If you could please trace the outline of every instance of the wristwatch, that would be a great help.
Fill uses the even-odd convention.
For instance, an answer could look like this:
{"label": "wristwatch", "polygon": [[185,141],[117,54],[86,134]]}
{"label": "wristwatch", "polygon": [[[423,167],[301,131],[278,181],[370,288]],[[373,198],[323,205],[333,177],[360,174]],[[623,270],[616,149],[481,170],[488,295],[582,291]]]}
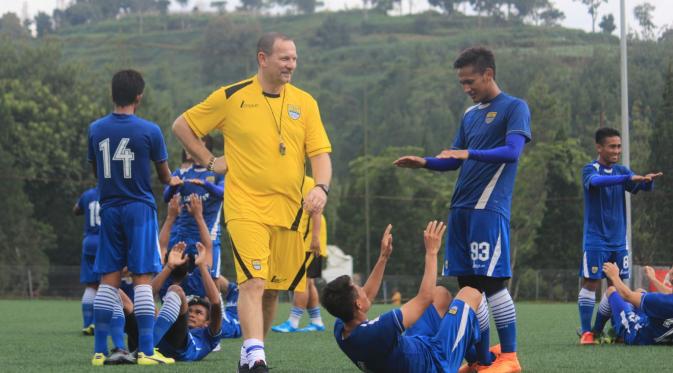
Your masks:
{"label": "wristwatch", "polygon": [[323,190],[327,197],[329,194],[329,186],[325,184],[316,184],[315,187],[317,187]]}

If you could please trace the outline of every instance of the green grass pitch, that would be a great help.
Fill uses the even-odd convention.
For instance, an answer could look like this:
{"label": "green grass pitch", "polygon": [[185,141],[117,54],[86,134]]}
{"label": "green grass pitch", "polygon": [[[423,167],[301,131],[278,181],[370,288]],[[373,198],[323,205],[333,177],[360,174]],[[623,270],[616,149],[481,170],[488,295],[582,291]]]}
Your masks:
{"label": "green grass pitch", "polygon": [[[519,357],[525,372],[650,372],[666,370],[670,360],[671,348],[666,346],[630,347],[619,345],[578,346],[575,331],[578,324],[576,304],[555,304],[517,303],[519,331],[518,341]],[[45,301],[0,300],[0,313],[3,319],[0,328],[0,372],[79,372],[92,371],[90,364],[93,346],[93,337],[83,337],[79,332],[81,323],[80,303],[76,301]],[[271,333],[267,340],[267,353],[273,373],[290,372],[357,372],[353,364],[338,350],[331,333],[333,318],[323,312],[329,331],[321,333],[301,333],[285,334]],[[211,354],[199,363],[179,363],[174,366],[154,367],[122,366],[108,366],[96,369],[118,372],[147,370],[156,371],[180,371],[233,372],[238,358],[241,340],[222,340],[222,351]],[[279,304],[277,321],[282,321],[288,316],[289,304]],[[372,318],[389,307],[376,305],[370,314]],[[492,339],[498,340],[493,331]]]}

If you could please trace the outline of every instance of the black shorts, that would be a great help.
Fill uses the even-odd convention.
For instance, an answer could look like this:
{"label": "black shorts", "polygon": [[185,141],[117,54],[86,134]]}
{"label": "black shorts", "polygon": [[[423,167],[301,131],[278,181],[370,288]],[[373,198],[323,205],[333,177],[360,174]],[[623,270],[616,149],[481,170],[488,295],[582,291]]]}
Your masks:
{"label": "black shorts", "polygon": [[322,273],[322,270],[323,256],[317,256],[319,257],[314,257],[310,264],[308,266],[306,270],[307,276],[307,278],[311,279],[320,278]]}
{"label": "black shorts", "polygon": [[[187,344],[187,339],[189,331],[188,324],[188,312],[179,315],[175,322],[162,338],[162,340],[166,342],[172,346],[176,350],[180,350],[185,348]],[[159,343],[159,341],[155,341],[155,345]]]}

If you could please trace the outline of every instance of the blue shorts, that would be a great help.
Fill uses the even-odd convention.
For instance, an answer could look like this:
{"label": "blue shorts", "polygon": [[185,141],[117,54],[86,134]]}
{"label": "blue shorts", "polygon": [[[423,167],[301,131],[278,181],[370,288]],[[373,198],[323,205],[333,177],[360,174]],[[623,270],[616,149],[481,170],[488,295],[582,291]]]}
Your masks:
{"label": "blue shorts", "polygon": [[611,321],[617,335],[624,339],[624,343],[628,345],[639,345],[644,344],[640,337],[639,332],[643,327],[647,325],[647,317],[640,313],[632,304],[627,303],[616,291],[610,295],[609,300],[610,307],[612,312]]}
{"label": "blue shorts", "polygon": [[457,372],[461,365],[467,351],[476,343],[480,340],[480,333],[478,321],[475,312],[464,302],[458,299],[454,299],[451,304],[441,323],[439,330],[431,340],[431,351],[435,361],[439,361],[444,372]]}
{"label": "blue shorts", "polygon": [[98,248],[99,242],[99,234],[94,234],[92,235],[87,235],[83,238],[82,245],[82,254],[95,257]]}
{"label": "blue shorts", "polygon": [[605,276],[602,269],[605,262],[613,262],[619,267],[620,273],[620,277],[623,279],[629,278],[630,274],[629,265],[629,257],[627,248],[622,250],[612,251],[603,250],[597,251],[584,251],[582,262],[580,266],[579,275],[581,277],[595,280],[599,280],[605,278]]}
{"label": "blue shorts", "polygon": [[160,251],[158,240],[158,228],[156,212],[152,207],[142,202],[132,202],[121,206],[105,207],[100,212],[101,221],[100,234],[100,242],[94,268],[96,272],[103,274],[119,271],[125,266],[135,275],[156,273],[161,271]]}
{"label": "blue shorts", "polygon": [[92,284],[100,282],[100,274],[93,271],[95,259],[95,255],[87,255],[84,253],[82,253],[80,269],[80,284]]}
{"label": "blue shorts", "polygon": [[445,256],[445,261],[442,273],[445,276],[457,276],[478,275],[499,278],[511,278],[509,239],[509,220],[498,213],[488,210],[458,209],[451,209],[448,221],[448,233]]}
{"label": "blue shorts", "polygon": [[431,304],[425,311],[423,314],[410,328],[406,329],[405,334],[407,336],[419,335],[432,336],[436,335],[440,328],[442,320],[435,307]]}

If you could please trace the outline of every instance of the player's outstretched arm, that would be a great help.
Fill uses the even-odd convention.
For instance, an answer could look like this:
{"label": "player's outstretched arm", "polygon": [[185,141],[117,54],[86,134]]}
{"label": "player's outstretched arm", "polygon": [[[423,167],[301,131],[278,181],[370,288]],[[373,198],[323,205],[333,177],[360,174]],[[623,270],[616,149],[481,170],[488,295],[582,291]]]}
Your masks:
{"label": "player's outstretched arm", "polygon": [[363,288],[371,302],[374,300],[379,290],[387,262],[393,250],[393,237],[391,233],[392,225],[389,223],[384,232],[382,237],[379,257],[366,282]]}
{"label": "player's outstretched arm", "polygon": [[203,244],[207,251],[207,254],[211,260],[207,263],[212,263],[212,242],[205,220],[203,216],[203,206],[201,200],[197,194],[191,194],[189,197],[189,203],[186,204],[185,207],[189,213],[195,220],[199,229],[199,241]]}
{"label": "player's outstretched arm", "polygon": [[424,243],[426,251],[425,260],[425,268],[423,278],[417,295],[401,307],[401,311],[403,316],[403,322],[405,329],[411,327],[423,314],[427,308],[432,304],[434,289],[436,285],[437,277],[437,257],[446,228],[443,222],[431,221],[428,224],[424,232]]}
{"label": "player's outstretched arm", "polygon": [[645,266],[644,268],[646,276],[652,285],[656,288],[657,292],[665,294],[669,294],[673,293],[672,289],[671,289],[667,287],[656,277],[655,270],[650,266]]}
{"label": "player's outstretched arm", "polygon": [[161,229],[159,235],[159,243],[161,254],[161,260],[163,264],[166,253],[168,249],[168,245],[170,240],[170,233],[171,229],[177,218],[180,212],[180,196],[176,194],[171,199],[168,204],[167,216]]}
{"label": "player's outstretched arm", "polygon": [[183,242],[179,242],[175,245],[174,245],[169,254],[167,261],[162,270],[152,281],[152,288],[154,294],[158,294],[161,288],[167,279],[170,275],[174,268],[183,264],[188,260],[188,256],[184,255],[184,251],[187,245]]}
{"label": "player's outstretched arm", "polygon": [[611,281],[617,290],[620,296],[626,301],[630,303],[636,307],[640,307],[642,293],[638,291],[634,291],[629,288],[621,279],[619,273],[619,268],[613,263],[609,262],[605,262],[603,266],[603,270],[605,274]]}
{"label": "player's outstretched arm", "polygon": [[215,283],[212,278],[208,268],[208,263],[211,262],[205,246],[199,242],[195,243],[199,255],[195,258],[195,263],[199,269],[203,283],[206,296],[207,296],[211,304],[209,326],[210,334],[214,336],[220,333],[222,322],[222,312],[221,314],[222,305],[220,301],[220,293]]}
{"label": "player's outstretched arm", "polygon": [[425,158],[416,156],[403,156],[394,161],[392,165],[402,168],[410,168],[414,169],[419,168],[424,168],[435,171],[446,171],[457,170],[462,164],[462,160],[458,159],[450,158],[426,157]]}

